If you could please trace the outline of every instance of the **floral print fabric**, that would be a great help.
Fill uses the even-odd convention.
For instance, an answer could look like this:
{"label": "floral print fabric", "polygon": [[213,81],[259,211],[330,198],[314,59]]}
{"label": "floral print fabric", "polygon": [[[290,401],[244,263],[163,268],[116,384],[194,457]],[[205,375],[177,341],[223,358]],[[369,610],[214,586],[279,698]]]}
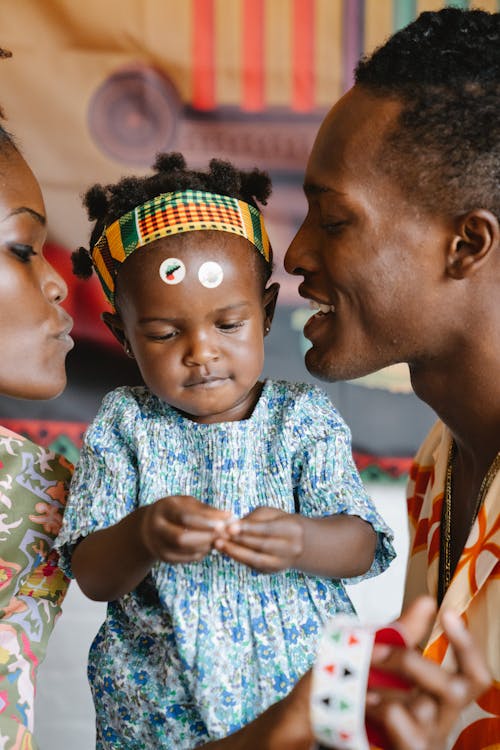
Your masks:
{"label": "floral print fabric", "polygon": [[33,750],[36,746],[33,736],[35,679],[38,667],[45,655],[48,640],[61,609],[61,603],[67,590],[68,580],[57,566],[57,555],[51,548],[61,524],[63,509],[72,468],[65,459],[0,426],[0,747],[4,750]]}
{"label": "floral print fabric", "polygon": [[[259,573],[216,553],[197,563],[172,565],[158,563],[137,590],[109,604],[107,618],[91,647],[89,673],[97,715],[98,748],[165,748],[183,750],[233,732],[286,694],[312,663],[322,623],[333,613],[353,611],[342,581],[322,579],[291,570],[269,575]],[[99,414],[87,432],[72,484],[63,526],[58,542],[63,567],[70,573],[70,554],[78,538],[116,523],[134,509],[168,495],[189,495],[241,517],[263,504],[314,517],[348,512],[368,520],[379,533],[375,559],[368,575],[380,574],[394,556],[390,532],[368,499],[352,459],[349,430],[325,394],[314,386],[267,381],[252,416],[245,421],[203,425],[187,420],[144,388],[121,388],[106,396]]]}
{"label": "floral print fabric", "polygon": [[[500,747],[500,618],[499,614],[500,594],[500,474],[496,474],[471,530],[454,574],[441,606],[459,612],[482,650],[493,677],[493,684],[478,700],[464,711],[449,739],[448,748],[455,750],[492,750]],[[408,492],[408,507],[410,522],[410,556],[405,599],[407,604],[419,595],[425,593],[437,598],[440,548],[440,523],[451,434],[439,421],[431,431],[418,453],[411,471]],[[439,613],[423,653],[437,662],[453,669],[455,665],[447,639],[440,626]]]}

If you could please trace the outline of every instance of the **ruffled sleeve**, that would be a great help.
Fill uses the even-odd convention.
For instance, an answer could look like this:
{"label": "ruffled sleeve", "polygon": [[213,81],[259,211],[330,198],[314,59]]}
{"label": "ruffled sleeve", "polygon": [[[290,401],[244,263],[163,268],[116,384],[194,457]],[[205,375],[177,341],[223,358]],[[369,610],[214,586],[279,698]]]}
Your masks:
{"label": "ruffled sleeve", "polygon": [[105,396],[98,414],[86,432],[77,466],[71,484],[63,524],[55,545],[60,555],[60,567],[71,577],[71,556],[77,542],[91,533],[117,523],[136,508],[138,482],[135,449],[134,427],[139,415],[138,405],[130,388],[120,388]]}
{"label": "ruffled sleeve", "polygon": [[378,537],[374,560],[369,570],[363,575],[348,579],[349,584],[380,574],[387,568],[396,554],[392,544],[393,534],[378,512],[367,493],[353,459],[350,430],[325,393],[312,385],[300,402],[301,417],[298,422],[301,432],[299,446],[294,459],[294,483],[298,507],[302,514],[308,516],[326,516],[340,513],[358,516],[372,525]]}

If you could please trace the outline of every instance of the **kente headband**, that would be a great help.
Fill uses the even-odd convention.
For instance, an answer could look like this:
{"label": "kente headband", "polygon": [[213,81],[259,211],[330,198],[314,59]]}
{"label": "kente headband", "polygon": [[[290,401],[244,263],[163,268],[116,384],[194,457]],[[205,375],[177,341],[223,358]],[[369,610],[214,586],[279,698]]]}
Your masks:
{"label": "kente headband", "polygon": [[161,194],[125,214],[105,229],[91,252],[92,260],[106,296],[114,307],[115,277],[121,263],[134,251],[158,239],[180,233],[201,230],[215,230],[233,233],[245,238],[251,242],[268,263],[270,258],[270,244],[262,216],[259,210],[245,202],[231,197],[198,190],[186,190]]}

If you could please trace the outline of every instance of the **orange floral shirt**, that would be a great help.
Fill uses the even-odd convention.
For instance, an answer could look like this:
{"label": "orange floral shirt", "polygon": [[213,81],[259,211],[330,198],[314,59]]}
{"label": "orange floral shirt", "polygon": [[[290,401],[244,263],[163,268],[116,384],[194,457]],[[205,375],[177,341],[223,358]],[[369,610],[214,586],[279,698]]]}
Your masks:
{"label": "orange floral shirt", "polygon": [[[493,677],[493,684],[478,700],[464,711],[450,737],[448,750],[498,750],[500,746],[500,471],[492,482],[471,531],[441,606],[459,612],[482,650]],[[410,551],[405,598],[405,605],[426,592],[437,599],[440,544],[440,523],[451,434],[442,423],[438,422],[434,426],[418,452],[410,472],[407,498],[410,527]],[[447,639],[440,626],[438,616],[423,653],[435,661],[453,670],[455,664]]]}

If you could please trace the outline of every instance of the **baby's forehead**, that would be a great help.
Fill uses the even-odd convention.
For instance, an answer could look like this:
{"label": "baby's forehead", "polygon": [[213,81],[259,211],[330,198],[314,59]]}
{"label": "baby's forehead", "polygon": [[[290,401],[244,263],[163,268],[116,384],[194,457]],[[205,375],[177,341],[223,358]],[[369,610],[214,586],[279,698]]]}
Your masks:
{"label": "baby's forehead", "polygon": [[228,267],[233,266],[240,268],[254,268],[259,254],[255,247],[245,238],[230,232],[207,230],[198,230],[179,234],[168,237],[163,237],[135,250],[127,259],[125,263],[137,270],[141,267],[159,267],[167,258],[177,258],[185,264],[187,271],[193,264],[211,261],[216,261]]}

